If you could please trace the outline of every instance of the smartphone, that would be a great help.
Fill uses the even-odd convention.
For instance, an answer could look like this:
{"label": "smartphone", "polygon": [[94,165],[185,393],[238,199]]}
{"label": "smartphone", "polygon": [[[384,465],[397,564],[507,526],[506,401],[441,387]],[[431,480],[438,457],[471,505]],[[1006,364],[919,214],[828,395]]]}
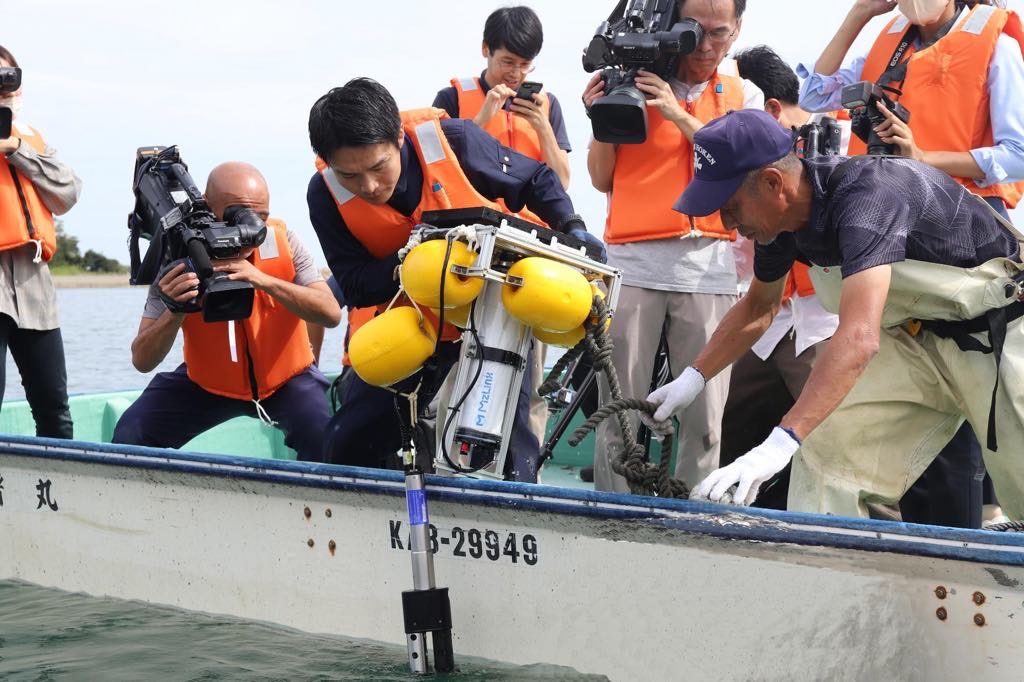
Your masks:
{"label": "smartphone", "polygon": [[521,99],[533,102],[533,95],[540,93],[544,85],[540,82],[526,81],[520,85],[515,97]]}
{"label": "smartphone", "polygon": [[13,113],[11,109],[6,107],[0,107],[0,139],[6,139],[10,137],[12,133],[12,125]]}

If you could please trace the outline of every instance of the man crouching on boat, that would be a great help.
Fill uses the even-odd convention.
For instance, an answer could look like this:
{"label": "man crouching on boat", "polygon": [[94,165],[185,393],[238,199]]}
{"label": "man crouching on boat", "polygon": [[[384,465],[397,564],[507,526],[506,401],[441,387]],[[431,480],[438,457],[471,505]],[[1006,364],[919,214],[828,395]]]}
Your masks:
{"label": "man crouching on boat", "polygon": [[269,217],[269,190],[261,172],[247,163],[231,162],[218,165],[209,175],[205,196],[218,221],[229,207],[249,207],[267,223],[267,237],[260,247],[236,259],[214,261],[214,270],[227,273],[230,279],[249,282],[256,290],[252,314],[246,321],[206,323],[200,315],[175,311],[198,296],[198,276],[180,263],[167,271],[150,289],[137,336],[132,343],[132,363],[142,373],[150,372],[167,356],[181,328],[184,332],[184,362],[174,371],[159,373],[117,423],[112,440],[116,443],[179,448],[197,435],[229,419],[245,415],[259,418],[285,431],[285,444],[297,451],[299,460],[319,461],[324,430],[330,417],[326,394],[328,382],[315,365],[304,321],[335,328],[340,322],[341,309],[305,247],[283,222]]}
{"label": "man crouching on boat", "polygon": [[747,295],[726,315],[702,353],[679,377],[647,398],[660,406],[653,417],[660,428],[704,389],[705,382],[744,354],[768,326],[778,308],[789,269],[796,260],[812,265],[811,276],[824,306],[839,315],[839,327],[817,362],[799,399],[764,442],[729,465],[715,471],[696,487],[691,497],[719,502],[752,503],[760,486],[794,457],[788,504],[790,510],[866,517],[866,502],[896,503],[966,419],[986,444],[985,459],[1001,501],[1012,518],[1024,518],[1024,332],[1019,233],[982,200],[936,168],[906,158],[873,156],[800,159],[792,152],[792,137],[764,112],[747,110],[730,113],[705,126],[695,137],[696,178],[676,204],[680,212],[701,217],[719,209],[726,225],[755,241],[755,278]]}

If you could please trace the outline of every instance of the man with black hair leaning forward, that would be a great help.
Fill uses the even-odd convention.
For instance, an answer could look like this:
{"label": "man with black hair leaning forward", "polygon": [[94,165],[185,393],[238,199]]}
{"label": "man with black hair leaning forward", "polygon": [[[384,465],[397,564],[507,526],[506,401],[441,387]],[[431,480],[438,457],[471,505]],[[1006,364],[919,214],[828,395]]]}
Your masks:
{"label": "man with black hair leaning forward", "polygon": [[[484,207],[501,210],[494,201],[500,197],[512,212],[528,207],[553,228],[587,241],[603,252],[603,244],[587,231],[555,173],[547,166],[504,146],[469,120],[450,120],[443,110],[429,108],[400,112],[392,96],[381,84],[361,77],[328,92],[312,106],[309,121],[310,142],[322,168],[310,180],[307,196],[311,220],[346,303],[361,308],[388,304],[398,291],[398,253],[425,212],[444,209]],[[346,405],[330,422],[324,456],[335,463],[381,467],[398,462],[395,455],[402,442],[393,394],[354,377],[346,395]],[[535,482],[540,451],[537,437],[530,432],[528,421],[531,372],[528,359],[510,444],[511,477],[521,481]],[[458,353],[453,342],[461,333],[446,324],[429,383],[435,384],[420,393],[420,403],[426,405]]]}
{"label": "man with black hair leaning forward", "polygon": [[1024,518],[1024,387],[1024,307],[1015,278],[1023,273],[1017,233],[982,200],[939,170],[913,160],[893,157],[799,159],[792,153],[792,138],[766,112],[738,111],[717,119],[695,135],[695,150],[704,160],[676,207],[694,216],[720,210],[725,225],[756,241],[754,279],[748,293],[727,314],[702,352],[678,379],[652,393],[648,399],[659,405],[653,419],[659,429],[668,427],[667,418],[694,400],[709,379],[747,352],[776,314],[789,270],[797,260],[813,265],[810,275],[825,306],[839,315],[839,327],[817,361],[798,401],[761,445],[707,477],[694,490],[692,498],[752,504],[760,485],[794,458],[788,509],[865,517],[867,502],[896,503],[966,418],[986,445],[985,460],[1005,509],[1012,518]]}

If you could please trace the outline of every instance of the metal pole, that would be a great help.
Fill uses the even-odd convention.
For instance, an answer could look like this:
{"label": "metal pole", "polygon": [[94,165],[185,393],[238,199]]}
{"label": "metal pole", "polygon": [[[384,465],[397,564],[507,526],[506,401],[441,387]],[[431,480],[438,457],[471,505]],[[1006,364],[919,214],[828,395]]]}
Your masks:
{"label": "metal pole", "polygon": [[[413,589],[402,593],[403,613],[407,638],[407,651],[410,670],[415,674],[431,673],[426,638],[427,632],[432,634],[436,672],[453,672],[455,668],[451,630],[451,611],[447,588],[436,588],[432,549],[430,543],[430,526],[425,487],[425,474],[417,465],[411,427],[403,430],[403,462],[405,473],[406,502],[410,529],[410,544],[413,579]],[[415,393],[409,400],[409,413],[413,425],[417,417]],[[401,422],[405,421],[399,409]]]}
{"label": "metal pole", "polygon": [[[410,545],[413,575],[413,588],[417,591],[429,590],[434,588],[433,558],[429,551],[429,530],[423,476],[414,466],[406,470],[405,478],[407,507],[410,526]],[[426,641],[423,632],[407,632],[407,645],[410,669],[415,674],[426,674],[430,671]]]}

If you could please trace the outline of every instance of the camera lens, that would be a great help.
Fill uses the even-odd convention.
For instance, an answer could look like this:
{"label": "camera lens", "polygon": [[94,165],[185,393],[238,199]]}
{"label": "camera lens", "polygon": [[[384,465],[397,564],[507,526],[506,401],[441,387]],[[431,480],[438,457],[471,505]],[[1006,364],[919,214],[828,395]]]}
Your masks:
{"label": "camera lens", "polygon": [[621,144],[641,143],[646,140],[647,122],[647,108],[645,96],[638,90],[630,79],[614,88],[605,96],[595,101],[591,108],[591,117],[595,139],[602,142]]}

